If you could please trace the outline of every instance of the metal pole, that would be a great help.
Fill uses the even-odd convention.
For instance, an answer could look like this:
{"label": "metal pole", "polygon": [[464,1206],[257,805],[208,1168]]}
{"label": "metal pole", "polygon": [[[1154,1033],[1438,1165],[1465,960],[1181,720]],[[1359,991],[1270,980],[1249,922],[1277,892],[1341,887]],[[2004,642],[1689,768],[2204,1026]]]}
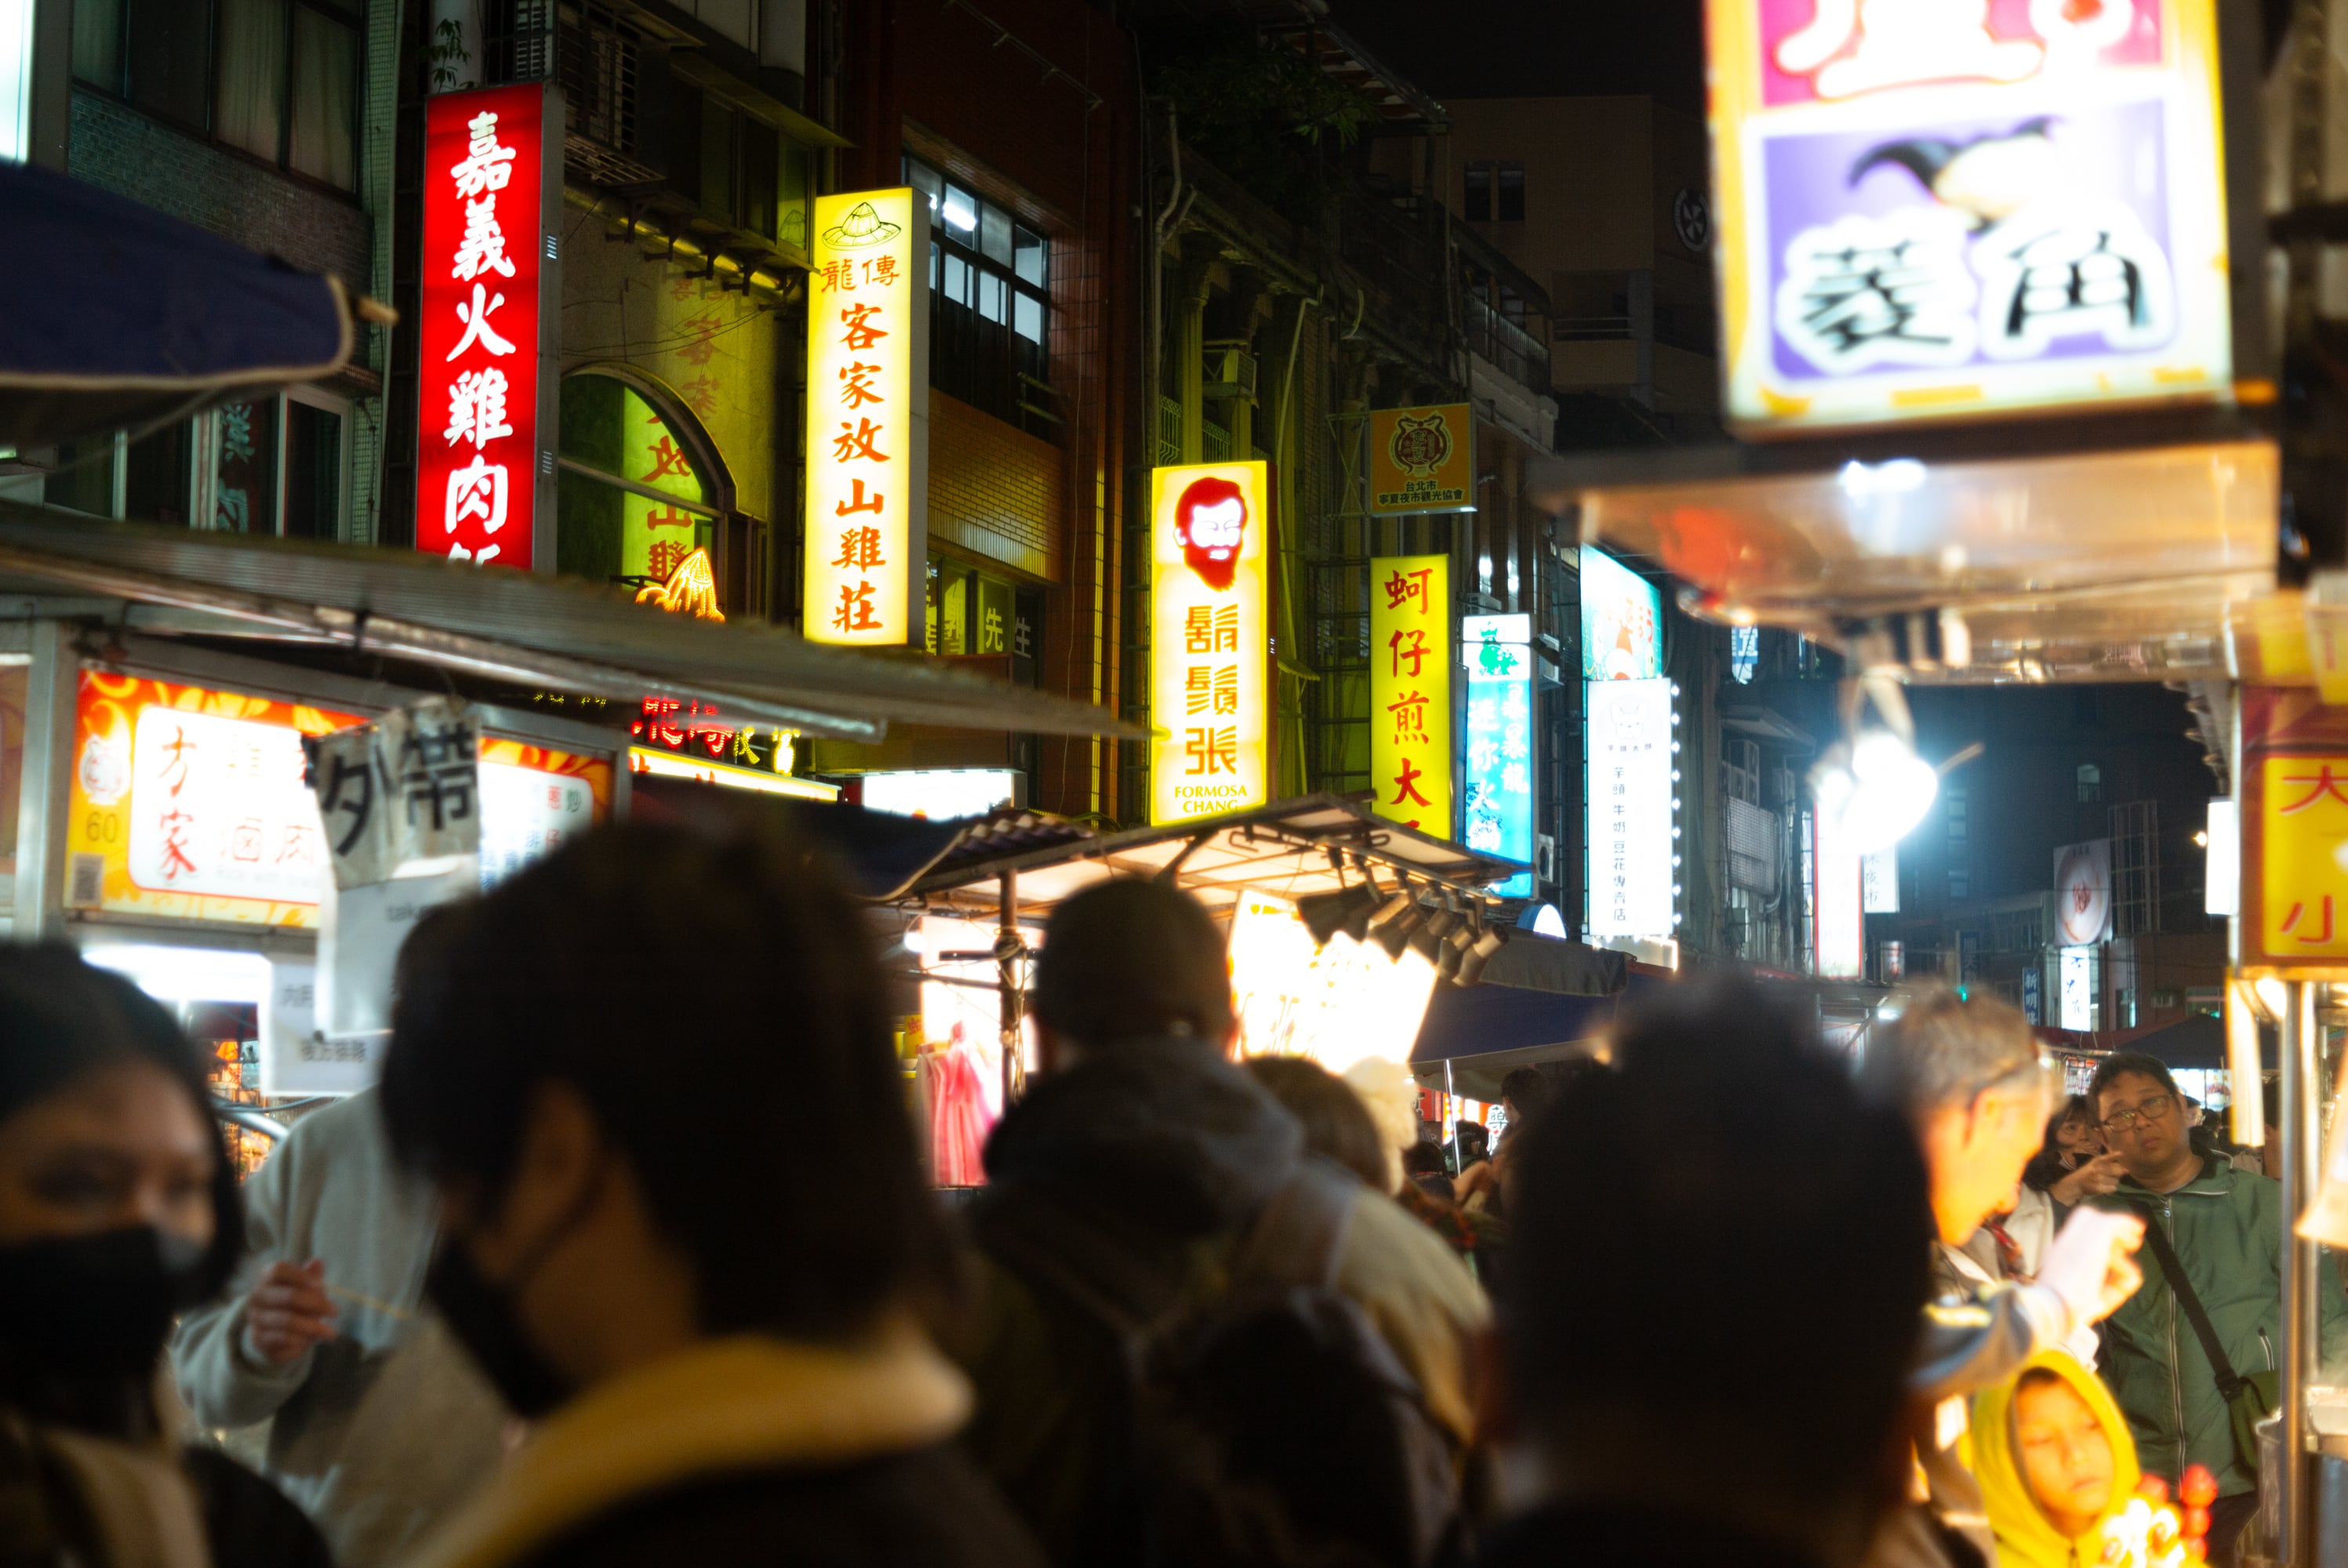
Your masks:
{"label": "metal pole", "polygon": [[2284,1354],[2281,1369],[2280,1403],[2282,1468],[2279,1490],[2283,1533],[2281,1561],[2289,1568],[2315,1568],[2311,1455],[2306,1427],[2307,1391],[2318,1347],[2316,1290],[2320,1263],[2315,1244],[2300,1241],[2294,1231],[2312,1194],[2313,1083],[2317,1038],[2315,984],[2291,982],[2281,1031],[2280,1094],[2282,1240],[2281,1276]]}
{"label": "metal pole", "polygon": [[1025,955],[1018,925],[1016,870],[1007,869],[1000,874],[998,887],[998,932],[994,952],[998,965],[999,1021],[1003,1105],[1006,1112],[1016,1099],[1021,1086],[1021,1040],[1024,1000],[1020,966]]}

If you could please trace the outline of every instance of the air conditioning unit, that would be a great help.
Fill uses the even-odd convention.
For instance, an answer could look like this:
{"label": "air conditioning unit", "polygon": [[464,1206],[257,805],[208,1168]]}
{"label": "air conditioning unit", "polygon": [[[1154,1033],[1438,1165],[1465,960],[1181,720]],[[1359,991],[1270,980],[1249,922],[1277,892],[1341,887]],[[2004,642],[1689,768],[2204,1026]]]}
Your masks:
{"label": "air conditioning unit", "polygon": [[1257,388],[1258,370],[1256,358],[1237,346],[1208,344],[1204,351],[1202,397],[1211,400],[1255,400]]}

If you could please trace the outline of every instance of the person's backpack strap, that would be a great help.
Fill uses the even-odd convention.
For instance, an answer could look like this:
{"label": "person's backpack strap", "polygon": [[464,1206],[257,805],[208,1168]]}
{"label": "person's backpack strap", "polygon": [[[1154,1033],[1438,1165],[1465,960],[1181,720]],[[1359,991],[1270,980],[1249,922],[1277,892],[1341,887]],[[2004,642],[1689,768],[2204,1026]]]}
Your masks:
{"label": "person's backpack strap", "polygon": [[1293,1288],[1326,1289],[1333,1286],[1353,1210],[1362,1185],[1350,1173],[1319,1157],[1308,1157],[1259,1213],[1232,1261],[1229,1283],[1233,1295],[1269,1295]]}
{"label": "person's backpack strap", "polygon": [[2181,1261],[2157,1214],[2147,1211],[2145,1243],[2157,1259],[2180,1309],[2184,1312],[2213,1370],[2220,1397],[2230,1403],[2236,1399],[2243,1384],[2224,1350],[2204,1307],[2188,1279]]}

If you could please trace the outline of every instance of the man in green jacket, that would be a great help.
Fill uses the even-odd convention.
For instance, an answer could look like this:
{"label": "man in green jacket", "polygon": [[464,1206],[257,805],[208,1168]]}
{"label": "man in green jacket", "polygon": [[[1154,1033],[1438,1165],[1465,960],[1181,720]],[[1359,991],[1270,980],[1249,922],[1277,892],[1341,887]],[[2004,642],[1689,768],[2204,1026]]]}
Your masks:
{"label": "man in green jacket", "polygon": [[[2278,1182],[2197,1154],[2191,1148],[2185,1100],[2165,1064],[2147,1054],[2120,1051],[2101,1064],[2088,1090],[2110,1148],[2120,1154],[2127,1176],[2098,1206],[2137,1212],[2166,1233],[2235,1373],[2244,1378],[2281,1367],[2281,1265],[2283,1228]],[[2201,1463],[2216,1475],[2219,1489],[2208,1542],[2210,1561],[2219,1562],[2255,1508],[2257,1478],[2237,1455],[2230,1411],[2199,1339],[2148,1243],[2136,1256],[2145,1275],[2144,1287],[2103,1325],[2099,1368],[2130,1422],[2143,1471],[2176,1481],[2186,1467]],[[2325,1366],[2348,1354],[2348,1299],[2329,1263],[2320,1270],[2321,1336]]]}

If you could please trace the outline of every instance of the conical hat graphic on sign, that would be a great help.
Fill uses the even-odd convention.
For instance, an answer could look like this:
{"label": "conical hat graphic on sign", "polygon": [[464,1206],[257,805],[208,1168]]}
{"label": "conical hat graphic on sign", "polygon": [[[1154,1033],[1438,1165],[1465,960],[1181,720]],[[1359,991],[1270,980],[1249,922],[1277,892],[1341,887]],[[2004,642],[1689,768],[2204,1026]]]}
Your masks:
{"label": "conical hat graphic on sign", "polygon": [[827,245],[842,249],[861,249],[889,242],[902,232],[902,226],[882,220],[869,201],[860,201],[849,210],[838,224],[825,231],[822,237]]}

